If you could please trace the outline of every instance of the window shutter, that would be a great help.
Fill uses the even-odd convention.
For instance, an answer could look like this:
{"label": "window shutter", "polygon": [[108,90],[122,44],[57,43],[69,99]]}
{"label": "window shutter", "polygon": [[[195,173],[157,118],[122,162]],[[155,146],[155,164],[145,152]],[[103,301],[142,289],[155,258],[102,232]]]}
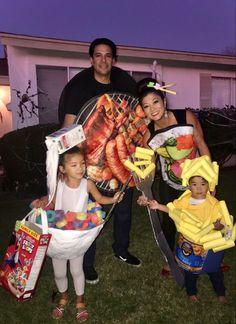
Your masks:
{"label": "window shutter", "polygon": [[38,113],[39,117],[39,124],[58,123],[58,106],[60,95],[64,87],[67,82],[67,67],[42,66],[36,66],[37,79],[37,83],[38,89],[45,92],[48,96],[42,95],[38,95],[38,107],[45,107],[45,109],[39,109]]}
{"label": "window shutter", "polygon": [[212,99],[211,101],[212,95],[212,90],[211,75],[206,73],[200,73],[200,108],[206,108],[211,107],[212,103]]}

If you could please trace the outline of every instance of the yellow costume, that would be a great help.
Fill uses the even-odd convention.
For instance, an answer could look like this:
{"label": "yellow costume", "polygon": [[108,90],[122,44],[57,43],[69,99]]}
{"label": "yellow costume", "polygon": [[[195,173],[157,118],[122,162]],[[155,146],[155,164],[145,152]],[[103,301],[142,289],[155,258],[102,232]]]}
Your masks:
{"label": "yellow costume", "polygon": [[220,207],[220,202],[209,193],[208,193],[204,202],[198,205],[190,205],[189,201],[191,196],[191,194],[190,190],[187,190],[177,199],[173,201],[173,204],[177,209],[186,210],[196,217],[201,223],[205,223],[207,222],[209,224],[214,222],[218,219],[220,219],[219,215]]}

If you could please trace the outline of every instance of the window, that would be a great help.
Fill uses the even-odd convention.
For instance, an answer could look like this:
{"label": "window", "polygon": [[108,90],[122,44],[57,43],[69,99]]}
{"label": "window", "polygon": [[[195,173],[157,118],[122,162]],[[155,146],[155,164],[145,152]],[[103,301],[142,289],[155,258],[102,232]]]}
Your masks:
{"label": "window", "polygon": [[67,68],[65,67],[38,66],[36,67],[37,79],[37,84],[38,90],[47,94],[48,95],[38,95],[38,106],[44,109],[39,109],[38,113],[39,117],[39,124],[58,123],[58,105],[61,92],[67,82]]}
{"label": "window", "polygon": [[83,70],[82,68],[75,68],[69,67],[68,70],[68,81],[74,77],[75,75]]}
{"label": "window", "polygon": [[212,91],[211,84],[211,75],[206,73],[201,73],[200,76],[200,107],[203,108],[211,107],[211,95]]}
{"label": "window", "polygon": [[47,94],[48,95],[38,95],[38,107],[44,107],[44,109],[39,109],[38,113],[39,117],[39,124],[54,123],[58,123],[58,106],[61,93],[64,87],[70,79],[74,77],[78,72],[82,71],[82,68],[63,67],[47,66],[37,66],[36,68],[37,78],[37,82],[38,90]]}
{"label": "window", "polygon": [[133,77],[136,82],[140,81],[141,79],[149,77],[151,78],[152,77],[152,73],[150,72],[142,72],[134,71],[136,72],[132,72],[130,73],[132,77]]}
{"label": "window", "polygon": [[236,87],[236,79],[232,78],[228,78],[212,77],[212,106],[215,107],[225,107],[225,105],[231,105],[236,106],[236,95],[235,91]]}
{"label": "window", "polygon": [[213,77],[209,74],[205,73],[200,73],[200,107],[202,108],[213,107],[218,108],[222,108],[227,105],[232,106],[230,105],[236,106],[236,78],[220,77]]}

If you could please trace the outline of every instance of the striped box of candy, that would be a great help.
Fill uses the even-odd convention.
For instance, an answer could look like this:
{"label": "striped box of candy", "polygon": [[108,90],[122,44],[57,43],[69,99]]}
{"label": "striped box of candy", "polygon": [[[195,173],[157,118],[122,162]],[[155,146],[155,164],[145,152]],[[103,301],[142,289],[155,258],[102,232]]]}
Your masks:
{"label": "striped box of candy", "polygon": [[48,149],[50,148],[52,144],[56,146],[58,150],[59,154],[61,154],[76,145],[84,141],[85,137],[82,126],[80,125],[76,125],[72,124],[60,129],[53,133],[47,136],[46,137],[46,145]]}
{"label": "striped box of candy", "polygon": [[32,297],[35,291],[40,273],[45,259],[51,236],[51,234],[42,234],[42,228],[28,221],[21,222],[17,221],[18,225],[13,232],[0,270],[0,284],[4,289],[10,293],[19,301],[27,300]]}

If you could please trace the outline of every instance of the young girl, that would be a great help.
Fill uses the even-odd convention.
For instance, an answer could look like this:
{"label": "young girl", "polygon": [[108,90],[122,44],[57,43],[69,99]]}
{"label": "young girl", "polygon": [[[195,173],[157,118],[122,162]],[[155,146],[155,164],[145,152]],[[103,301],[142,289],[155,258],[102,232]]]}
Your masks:
{"label": "young girl", "polygon": [[[86,212],[89,193],[100,204],[111,204],[121,201],[123,196],[119,191],[112,197],[103,196],[98,190],[93,181],[85,178],[86,166],[83,152],[78,147],[74,147],[61,155],[59,161],[59,170],[63,179],[58,181],[57,190],[54,201],[55,205],[55,210],[61,209],[65,212],[69,211],[82,212]],[[84,301],[84,295],[85,279],[83,269],[83,256],[82,256],[68,260],[64,259],[52,259],[54,274],[56,285],[60,294],[59,302],[52,312],[52,317],[55,319],[61,319],[64,313],[65,308],[69,301],[68,292],[67,263],[69,261],[70,266],[70,270],[73,280],[76,296],[76,320],[79,322],[85,322],[88,318],[88,313]],[[38,208],[45,207],[45,199],[40,199],[33,202],[33,207]]]}
{"label": "young girl", "polygon": [[[189,180],[189,191],[187,194],[185,193],[179,198],[173,201],[174,206],[179,209],[184,209],[190,212],[198,218],[202,222],[203,222],[210,217],[211,221],[214,225],[214,230],[220,230],[224,228],[223,224],[221,224],[218,218],[219,205],[219,201],[215,198],[209,193],[209,185],[207,181],[200,176],[192,176]],[[208,274],[213,286],[214,291],[218,297],[218,301],[221,303],[225,303],[225,297],[224,276],[220,268],[217,272],[209,272]],[[197,292],[197,281],[198,275],[193,273],[189,271],[185,271],[185,285],[186,291],[188,296],[191,301],[198,301]],[[155,200],[149,201],[142,196],[140,196],[137,202],[141,205],[148,205],[152,209],[157,209],[166,213],[169,213],[169,210],[167,206],[162,204]]]}
{"label": "young girl", "polygon": [[[160,170],[160,189],[159,193],[161,202],[165,204],[179,197],[185,189],[181,184],[181,180],[179,177],[180,165],[185,158],[192,159],[197,156],[197,149],[201,155],[206,155],[210,157],[210,153],[203,137],[203,133],[199,122],[193,113],[184,109],[179,109],[171,110],[167,109],[167,103],[164,90],[155,79],[146,78],[138,82],[139,101],[147,117],[150,121],[148,129],[144,135],[144,145],[153,149],[157,152],[159,160]],[[174,251],[176,230],[174,223],[171,218],[163,216],[162,229],[169,246],[172,251]],[[167,277],[170,273],[170,269],[168,264],[164,264],[161,274]],[[152,139],[155,140],[153,148]]]}

